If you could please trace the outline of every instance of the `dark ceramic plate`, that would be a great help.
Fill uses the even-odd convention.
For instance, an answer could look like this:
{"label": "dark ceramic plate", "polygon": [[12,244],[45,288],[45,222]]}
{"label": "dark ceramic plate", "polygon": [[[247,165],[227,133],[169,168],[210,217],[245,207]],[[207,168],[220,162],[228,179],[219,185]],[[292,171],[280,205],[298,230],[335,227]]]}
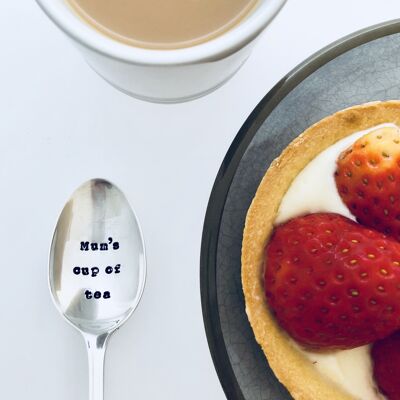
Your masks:
{"label": "dark ceramic plate", "polygon": [[276,379],[254,337],[245,313],[240,274],[241,241],[246,213],[260,181],[271,162],[293,139],[313,123],[338,110],[354,105],[376,100],[400,99],[400,19],[369,28],[338,41],[310,58],[285,77],[265,96],[246,121],[233,142],[218,173],[210,198],[204,225],[201,255],[201,290],[204,321],[210,349],[217,372],[228,400],[287,400],[292,398]]}

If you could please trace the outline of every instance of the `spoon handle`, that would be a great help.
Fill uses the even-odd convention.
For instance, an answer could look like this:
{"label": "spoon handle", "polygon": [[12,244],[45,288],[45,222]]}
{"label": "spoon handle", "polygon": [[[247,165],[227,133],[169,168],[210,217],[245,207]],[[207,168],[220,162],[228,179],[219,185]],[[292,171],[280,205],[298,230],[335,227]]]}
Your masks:
{"label": "spoon handle", "polygon": [[104,396],[104,360],[107,341],[109,334],[108,333],[100,335],[94,335],[84,334],[84,336],[87,346],[89,366],[89,400],[103,400]]}

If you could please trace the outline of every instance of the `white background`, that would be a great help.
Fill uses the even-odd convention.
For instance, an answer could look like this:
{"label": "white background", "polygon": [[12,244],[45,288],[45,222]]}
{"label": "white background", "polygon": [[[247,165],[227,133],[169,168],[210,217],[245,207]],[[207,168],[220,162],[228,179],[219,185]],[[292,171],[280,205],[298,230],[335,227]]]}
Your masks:
{"label": "white background", "polygon": [[112,337],[106,359],[106,400],[151,399],[224,399],[208,348],[202,320],[199,285],[199,256],[203,220],[212,184],[225,153],[241,125],[258,102],[279,79],[305,58],[336,39],[363,27],[400,16],[399,0],[290,0],[260,40],[248,62],[227,85],[207,97],[181,105],[157,105],[138,101],[116,91],[90,70],[74,47],[43,14],[33,0],[0,0],[0,7],[0,272],[0,399],[67,400],[87,399],[87,372],[85,346],[79,334],[63,321],[52,304],[47,287],[47,255],[54,225],[64,202],[79,184],[92,177],[104,177],[116,183],[127,195],[140,218],[147,246],[148,258],[148,280],[143,299],[138,309],[128,323]]}

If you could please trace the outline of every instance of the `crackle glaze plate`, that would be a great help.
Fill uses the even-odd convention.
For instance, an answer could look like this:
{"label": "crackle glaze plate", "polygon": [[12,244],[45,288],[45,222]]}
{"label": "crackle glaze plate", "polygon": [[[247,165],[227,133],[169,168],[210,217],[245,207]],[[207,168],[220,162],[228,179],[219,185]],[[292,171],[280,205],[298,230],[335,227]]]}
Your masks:
{"label": "crackle glaze plate", "polygon": [[293,139],[313,123],[341,109],[354,105],[377,100],[400,99],[400,19],[368,28],[336,42],[307,60],[286,76],[265,96],[246,121],[233,142],[218,173],[210,198],[204,225],[201,255],[201,290],[204,321],[210,349],[217,372],[228,400],[290,400],[291,396],[275,377],[254,337],[244,310],[244,299],[241,286],[240,265],[242,233],[246,214],[260,181],[271,162]]}

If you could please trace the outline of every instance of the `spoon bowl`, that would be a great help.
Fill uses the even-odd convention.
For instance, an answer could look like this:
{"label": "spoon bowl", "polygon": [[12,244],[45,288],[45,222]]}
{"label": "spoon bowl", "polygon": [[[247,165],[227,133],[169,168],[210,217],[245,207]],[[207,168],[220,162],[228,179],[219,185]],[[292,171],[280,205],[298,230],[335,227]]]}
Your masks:
{"label": "spoon bowl", "polygon": [[49,286],[55,305],[67,321],[82,333],[88,346],[90,376],[90,400],[103,400],[103,373],[104,355],[108,337],[129,318],[139,303],[143,292],[146,274],[146,267],[144,241],[138,221],[124,194],[113,183],[100,179],[94,179],[85,183],[76,190],[64,207],[58,220],[51,245],[49,264]]}

